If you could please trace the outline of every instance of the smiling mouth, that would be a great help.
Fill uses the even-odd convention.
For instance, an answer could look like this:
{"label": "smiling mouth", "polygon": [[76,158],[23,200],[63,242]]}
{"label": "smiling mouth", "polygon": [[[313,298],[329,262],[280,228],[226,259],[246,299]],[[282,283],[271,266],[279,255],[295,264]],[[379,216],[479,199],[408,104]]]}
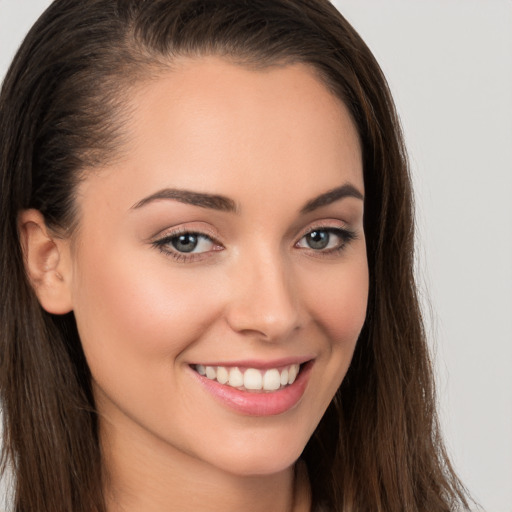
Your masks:
{"label": "smiling mouth", "polygon": [[261,369],[218,366],[205,366],[200,364],[192,365],[193,370],[210,380],[215,381],[219,383],[242,391],[271,393],[285,388],[294,383],[301,370],[302,365],[296,364],[292,364],[278,368]]}

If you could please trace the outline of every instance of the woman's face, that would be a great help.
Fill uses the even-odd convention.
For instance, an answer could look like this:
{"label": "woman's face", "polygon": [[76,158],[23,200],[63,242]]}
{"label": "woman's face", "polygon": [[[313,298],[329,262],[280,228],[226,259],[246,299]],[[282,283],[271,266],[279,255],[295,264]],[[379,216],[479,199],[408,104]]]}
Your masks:
{"label": "woman's face", "polygon": [[132,450],[151,448],[155,453],[192,459],[201,464],[237,474],[270,474],[290,466],[300,455],[347,371],[366,313],[368,275],[363,218],[363,183],[361,151],[356,131],[344,105],[330,93],[307,66],[299,64],[254,71],[211,57],[180,61],[173,71],[138,90],[133,97],[131,115],[125,127],[129,143],[121,162],[88,175],[77,191],[80,223],[74,243],[69,245],[72,264],[71,297],[80,335],[91,372],[101,424],[114,443],[129,439]]}

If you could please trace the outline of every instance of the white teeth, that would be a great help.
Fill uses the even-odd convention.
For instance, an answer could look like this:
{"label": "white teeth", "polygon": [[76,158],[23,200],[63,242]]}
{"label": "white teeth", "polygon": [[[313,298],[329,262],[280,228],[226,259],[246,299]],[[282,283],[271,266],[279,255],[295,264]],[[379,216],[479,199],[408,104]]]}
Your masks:
{"label": "white teeth", "polygon": [[244,387],[249,390],[261,390],[263,385],[263,379],[260,371],[253,369],[247,369],[244,374]]}
{"label": "white teeth", "polygon": [[223,384],[227,383],[229,379],[229,375],[227,369],[224,367],[218,367],[217,370],[217,381],[222,384]]}
{"label": "white teeth", "polygon": [[288,384],[292,384],[295,380],[299,371],[299,365],[297,364],[293,365],[291,365],[290,368],[288,375]]}
{"label": "white teeth", "polygon": [[236,368],[231,368],[229,374],[229,380],[228,382],[231,387],[236,387],[234,388],[242,387],[244,384],[244,379],[243,375],[239,369],[235,367]]}
{"label": "white teeth", "polygon": [[216,372],[215,368],[210,366],[206,366],[206,376],[207,378],[212,380],[216,379]]}
{"label": "white teeth", "polygon": [[270,369],[265,372],[263,379],[263,389],[270,391],[279,389],[281,385],[281,377],[279,371],[276,369]]}
{"label": "white teeth", "polygon": [[197,372],[211,380],[216,380],[223,385],[228,385],[235,388],[256,391],[275,391],[294,383],[300,370],[300,364],[293,364],[281,369],[274,368],[266,370],[267,371],[253,368],[248,368],[243,371],[236,367],[212,366],[198,365],[195,368]]}

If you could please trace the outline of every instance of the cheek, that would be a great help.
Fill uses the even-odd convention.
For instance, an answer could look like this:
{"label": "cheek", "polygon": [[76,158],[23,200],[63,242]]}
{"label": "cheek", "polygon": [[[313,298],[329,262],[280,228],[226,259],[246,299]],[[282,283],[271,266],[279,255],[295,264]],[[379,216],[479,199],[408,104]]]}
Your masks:
{"label": "cheek", "polygon": [[317,338],[322,340],[316,364],[319,370],[312,375],[310,388],[308,392],[308,407],[301,411],[300,422],[309,426],[308,436],[312,434],[343,380],[350,365],[360,332],[365,321],[368,295],[368,271],[365,252],[361,252],[361,257],[352,259],[346,264],[337,264],[314,273],[316,282],[319,286],[311,287],[311,283],[301,283],[304,297],[313,321],[312,338]]}
{"label": "cheek", "polygon": [[318,362],[323,367],[321,382],[317,385],[324,391],[318,394],[318,406],[322,415],[342,382],[350,365],[359,336],[366,317],[369,281],[366,251],[361,250],[359,256],[350,260],[346,265],[341,264],[324,276],[323,281],[322,293],[317,294],[313,301],[315,305],[313,315],[327,342]]}
{"label": "cheek", "polygon": [[[130,258],[127,252],[121,259],[104,253],[98,259],[92,254],[83,253],[81,257],[75,286],[74,309],[81,341],[94,378],[101,379],[100,374],[120,377],[123,373],[135,378],[148,369],[141,362],[150,363],[157,376],[160,368],[163,377],[168,375],[169,367],[189,345],[199,338],[216,313],[216,299],[204,293],[204,281],[192,278],[185,272],[170,272],[159,258]],[[201,297],[201,309],[197,308]]]}
{"label": "cheek", "polygon": [[332,352],[338,349],[353,350],[365,319],[367,306],[369,280],[366,259],[362,257],[350,265],[345,266],[341,265],[337,270],[324,277],[320,293],[316,293],[312,301],[314,305],[314,315],[318,324],[324,331],[331,344]]}

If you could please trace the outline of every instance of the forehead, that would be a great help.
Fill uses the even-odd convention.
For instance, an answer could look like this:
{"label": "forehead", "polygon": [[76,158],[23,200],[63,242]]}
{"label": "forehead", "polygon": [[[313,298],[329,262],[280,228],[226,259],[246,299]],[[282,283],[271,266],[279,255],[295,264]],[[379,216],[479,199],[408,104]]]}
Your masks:
{"label": "forehead", "polygon": [[[124,127],[128,143],[124,159],[113,167],[113,174],[118,174],[116,188],[133,204],[142,195],[163,187],[176,187],[232,196],[244,192],[278,196],[291,193],[292,184],[303,183],[311,196],[349,181],[363,190],[361,153],[357,131],[344,104],[327,89],[310,66],[303,64],[276,66],[255,70],[232,63],[218,57],[179,59],[170,71],[144,83],[129,99],[131,114]],[[306,190],[301,190],[301,201],[306,200]]]}

